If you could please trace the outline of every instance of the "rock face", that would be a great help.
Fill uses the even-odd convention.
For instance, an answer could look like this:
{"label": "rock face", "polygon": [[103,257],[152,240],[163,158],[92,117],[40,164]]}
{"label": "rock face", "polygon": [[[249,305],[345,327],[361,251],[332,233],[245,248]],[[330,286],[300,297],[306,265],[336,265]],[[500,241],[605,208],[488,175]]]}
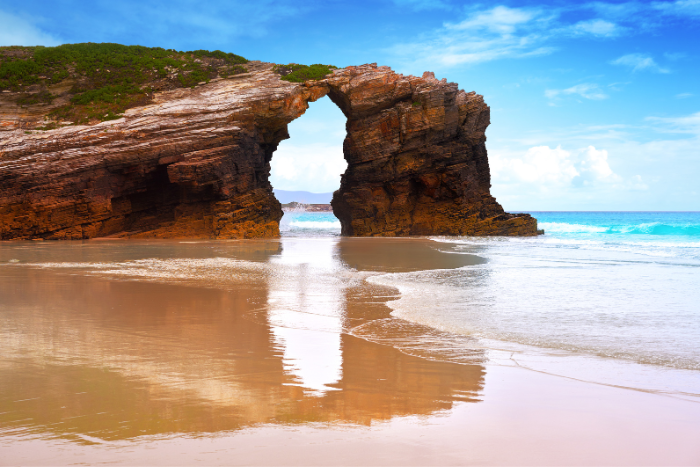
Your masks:
{"label": "rock face", "polygon": [[304,113],[309,103],[328,94],[348,118],[344,152],[349,165],[331,205],[347,236],[453,235],[537,235],[537,220],[526,214],[507,214],[490,194],[490,177],[484,132],[489,123],[489,109],[478,94],[459,91],[456,84],[436,80],[430,72],[420,77],[398,75],[386,67],[366,65],[338,70],[323,80],[298,84],[281,80],[270,64],[250,62],[248,73],[188,89],[179,89],[156,94],[152,104],[128,110],[122,119],[85,126],[70,126],[48,131],[32,131],[40,125],[35,112],[23,113],[0,105],[0,216],[0,239],[79,239],[112,236],[147,238],[230,238],[277,237],[282,211],[269,183],[270,161],[280,141],[288,137],[287,124]]}

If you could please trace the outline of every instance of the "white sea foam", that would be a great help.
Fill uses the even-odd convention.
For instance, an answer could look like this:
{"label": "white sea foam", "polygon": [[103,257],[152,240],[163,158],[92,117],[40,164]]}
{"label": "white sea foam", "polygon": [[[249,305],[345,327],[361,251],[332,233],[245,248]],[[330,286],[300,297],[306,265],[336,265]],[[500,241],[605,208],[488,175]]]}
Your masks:
{"label": "white sea foam", "polygon": [[[529,346],[593,358],[597,357],[682,372],[697,383],[688,383],[684,376],[670,378],[685,381],[686,392],[698,393],[700,354],[696,344],[700,337],[700,290],[697,286],[700,281],[700,216],[696,213],[535,213],[546,235],[526,238],[431,238],[436,242],[453,243],[463,250],[489,258],[489,265],[472,267],[470,272],[454,271],[449,281],[435,277],[428,279],[418,275],[401,277],[389,275],[371,279],[401,289],[401,299],[391,303],[395,316],[449,331],[478,337],[482,342],[498,342]],[[423,299],[437,293],[441,300],[429,303]],[[428,285],[437,280],[439,288]],[[658,370],[642,370],[651,374]]]}
{"label": "white sea foam", "polygon": [[545,232],[555,232],[578,233],[600,233],[608,231],[607,227],[578,224],[561,223],[557,222],[538,222],[538,227],[545,230]]}
{"label": "white sea foam", "polygon": [[292,227],[303,229],[340,229],[341,225],[339,221],[292,221],[288,223]]}
{"label": "white sea foam", "polygon": [[537,225],[548,233],[563,234],[601,234],[637,236],[642,235],[651,235],[657,237],[661,237],[670,236],[676,238],[680,236],[698,237],[700,234],[700,224],[689,222],[650,222],[616,223],[586,224],[562,222],[542,221]]}
{"label": "white sea foam", "polygon": [[[635,247],[604,243],[571,245],[553,249],[551,243],[529,239],[524,241],[454,239],[453,242],[487,258],[487,264],[446,271],[423,271],[414,273],[388,274],[368,279],[375,283],[399,288],[402,298],[390,303],[395,316],[448,332],[551,349],[695,371],[700,370],[700,351],[695,344],[700,338],[700,310],[696,305],[700,300],[700,261],[691,256],[678,258],[678,248]],[[441,242],[450,242],[449,238],[435,238]]]}
{"label": "white sea foam", "polygon": [[[589,251],[596,255],[602,252],[615,253],[628,253],[640,257],[675,258],[683,260],[700,261],[700,241],[694,241],[696,237],[692,236],[682,236],[632,235],[582,232],[572,233],[563,229],[561,232],[546,231],[545,235],[534,237],[496,237],[492,238],[474,237],[430,237],[434,242],[458,244],[468,248],[488,247],[492,250],[500,248],[509,254],[530,254],[534,251],[544,251],[548,249]],[[528,248],[540,248],[543,250],[532,250]]]}

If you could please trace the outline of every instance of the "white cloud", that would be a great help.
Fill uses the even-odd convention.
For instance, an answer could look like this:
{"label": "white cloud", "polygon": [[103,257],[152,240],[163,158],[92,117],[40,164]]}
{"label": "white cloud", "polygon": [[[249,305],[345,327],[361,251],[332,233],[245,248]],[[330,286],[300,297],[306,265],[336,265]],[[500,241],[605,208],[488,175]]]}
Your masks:
{"label": "white cloud", "polygon": [[497,153],[492,153],[490,163],[494,184],[528,184],[539,189],[564,188],[569,186],[592,185],[602,183],[614,183],[620,181],[620,177],[613,172],[608,162],[608,152],[604,150],[599,150],[592,146],[585,147],[572,152],[565,150],[560,146],[553,148],[546,146],[538,146],[528,149],[522,157],[504,157]]}
{"label": "white cloud", "polygon": [[686,17],[700,16],[700,0],[676,0],[678,1],[667,2],[669,1],[661,2],[654,2],[651,7],[657,10],[664,14]]}
{"label": "white cloud", "polygon": [[676,133],[691,134],[700,137],[700,112],[696,112],[696,113],[680,117],[647,117],[645,121],[656,123],[655,130],[668,133]]}
{"label": "white cloud", "polygon": [[[509,210],[683,210],[700,211],[700,198],[691,193],[697,190],[696,166],[700,144],[700,111],[692,114],[669,117],[648,117],[639,125],[622,124],[589,126],[581,125],[559,129],[551,127],[531,133],[527,139],[490,138],[489,159],[492,170],[492,194]],[[559,161],[538,169],[537,159],[527,155],[534,148],[559,155]],[[529,170],[520,171],[521,164],[528,166]],[[571,167],[579,174],[572,176]],[[535,177],[532,172],[543,174]]]}
{"label": "white cloud", "polygon": [[619,178],[611,169],[608,162],[608,151],[604,150],[598,150],[593,146],[589,146],[586,148],[579,151],[580,155],[580,171],[583,176],[591,179],[594,181],[606,181],[606,182],[619,180]]}
{"label": "white cloud", "polygon": [[610,21],[599,18],[593,18],[569,24],[561,18],[563,10],[549,7],[513,8],[501,5],[486,9],[471,9],[461,21],[445,23],[443,27],[422,36],[414,42],[396,45],[388,50],[395,55],[404,57],[414,63],[428,63],[434,66],[436,62],[448,66],[478,63],[507,58],[525,58],[550,54],[558,49],[550,43],[561,37],[597,37],[601,38],[617,36],[627,29]]}
{"label": "white cloud", "polygon": [[624,185],[627,189],[635,191],[643,191],[649,189],[649,185],[645,183],[640,175],[636,175]]}
{"label": "white cloud", "polygon": [[[647,3],[635,1],[613,3],[597,1],[557,6],[543,4],[524,7],[513,7],[502,5],[484,7],[484,3],[471,7],[465,7],[465,17],[446,23],[442,27],[422,35],[412,42],[395,45],[388,51],[414,65],[442,64],[446,66],[478,63],[509,58],[524,58],[554,53],[559,48],[557,42],[563,38],[585,39],[590,38],[606,39],[658,29],[667,23],[670,15],[680,18],[694,18],[700,16],[700,0],[678,0]],[[627,66],[636,71],[644,70],[665,73],[671,72],[646,55],[630,54],[613,61],[617,64]],[[394,0],[402,4],[417,6],[422,9],[435,8],[444,5],[443,0]],[[682,54],[670,54],[667,60],[677,60]]]}
{"label": "white cloud", "polygon": [[498,6],[488,10],[474,12],[458,23],[447,23],[440,29],[431,33],[415,43],[400,44],[389,49],[393,54],[408,57],[412,61],[421,61],[433,65],[437,62],[450,66],[468,63],[480,63],[508,57],[520,58],[551,53],[555,48],[543,46],[540,32],[532,29],[536,24],[545,23],[549,20],[538,11]]}
{"label": "white cloud", "polygon": [[27,19],[1,11],[0,12],[0,46],[22,45],[27,46],[43,45],[48,46],[57,45],[61,42],[53,36],[43,31]]}
{"label": "white cloud", "polygon": [[[89,7],[73,2],[52,2],[42,13],[63,31],[65,42],[123,42],[184,50],[200,49],[205,45],[209,49],[221,48],[246,55],[240,42],[231,42],[240,37],[261,37],[267,34],[271,26],[315,7],[311,2],[291,2],[284,0],[272,0],[207,2],[204,9],[202,3],[189,0],[153,0],[140,2],[100,1],[89,2]],[[60,42],[40,30],[41,23],[32,18],[15,17],[8,20],[0,17],[0,37],[3,43],[16,43],[24,36],[20,41],[30,44],[41,43],[52,46]],[[22,8],[22,2],[14,2],[18,10]]]}
{"label": "white cloud", "polygon": [[687,58],[687,54],[685,53],[679,52],[669,53],[671,52],[666,52],[663,54],[666,59],[673,61],[681,60]]}
{"label": "white cloud", "polygon": [[583,83],[564,89],[549,89],[545,91],[545,96],[550,99],[568,95],[577,95],[586,99],[593,100],[602,100],[609,97],[601,90],[597,84],[591,83]]}
{"label": "white cloud", "polygon": [[669,17],[675,17],[679,19],[694,18],[700,17],[700,0],[689,0],[640,2],[635,0],[618,3],[609,3],[598,1],[582,3],[578,8],[591,10],[603,19],[628,25],[627,31],[631,33],[655,30],[669,25]]}
{"label": "white cloud", "polygon": [[320,193],[331,192],[337,190],[340,184],[340,175],[346,171],[347,163],[343,158],[342,146],[321,144],[306,144],[299,146],[283,141],[273,156],[271,162],[271,175],[270,180],[274,188],[278,189],[296,191],[296,190]]}
{"label": "white cloud", "polygon": [[[389,51],[398,56],[402,56],[414,63],[440,63],[446,66],[478,63],[507,58],[524,58],[550,54],[558,49],[553,43],[558,39],[566,37],[585,38],[609,38],[618,36],[629,31],[629,27],[622,26],[611,18],[616,16],[623,20],[622,8],[594,8],[589,4],[572,7],[553,7],[549,6],[515,7],[500,5],[488,8],[468,8],[466,16],[460,21],[446,23],[440,28],[422,36],[416,42],[395,45]],[[595,17],[573,22],[567,20],[568,15],[563,14],[573,9],[594,12]]]}
{"label": "white cloud", "polygon": [[593,20],[582,21],[572,25],[569,29],[572,34],[577,35],[589,35],[603,37],[614,37],[620,35],[624,29],[612,22],[600,19],[591,19]]}
{"label": "white cloud", "polygon": [[676,98],[681,99],[689,98],[694,96],[694,94],[690,93],[680,93],[675,95]]}
{"label": "white cloud", "polygon": [[570,158],[571,153],[564,150],[559,146],[553,149],[545,145],[529,148],[522,158],[502,158],[497,154],[492,156],[490,164],[494,181],[504,181],[509,182],[516,181],[544,185],[558,185],[570,183],[573,178],[579,175]]}
{"label": "white cloud", "polygon": [[518,8],[510,8],[506,6],[497,6],[489,10],[478,12],[470,16],[461,22],[456,24],[448,23],[444,26],[448,29],[459,30],[471,30],[476,31],[485,29],[498,34],[511,34],[515,32],[517,28],[525,25],[534,19],[542,15],[541,11]]}
{"label": "white cloud", "polygon": [[592,10],[602,17],[609,19],[622,20],[628,20],[648,7],[644,5],[633,1],[622,3],[608,3],[597,1],[593,2],[581,4],[581,8]]}
{"label": "white cloud", "polygon": [[669,70],[661,67],[655,62],[653,58],[647,55],[638,53],[633,53],[622,56],[610,62],[611,64],[625,66],[631,68],[633,72],[641,71],[645,70],[660,73],[669,73]]}

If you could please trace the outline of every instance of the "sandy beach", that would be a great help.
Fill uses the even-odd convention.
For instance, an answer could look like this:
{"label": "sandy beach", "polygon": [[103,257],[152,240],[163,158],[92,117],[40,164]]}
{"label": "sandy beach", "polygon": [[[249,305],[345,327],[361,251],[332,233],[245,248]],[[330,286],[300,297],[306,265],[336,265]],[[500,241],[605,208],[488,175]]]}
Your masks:
{"label": "sandy beach", "polygon": [[700,405],[694,399],[630,389],[523,368],[516,360],[430,328],[392,317],[388,302],[398,297],[398,291],[366,280],[383,272],[457,268],[484,262],[478,255],[460,254],[427,239],[284,239],[271,241],[231,242],[70,242],[58,244],[2,244],[0,276],[1,360],[0,369],[0,447],[3,465],[91,464],[364,465],[697,465],[700,461]]}

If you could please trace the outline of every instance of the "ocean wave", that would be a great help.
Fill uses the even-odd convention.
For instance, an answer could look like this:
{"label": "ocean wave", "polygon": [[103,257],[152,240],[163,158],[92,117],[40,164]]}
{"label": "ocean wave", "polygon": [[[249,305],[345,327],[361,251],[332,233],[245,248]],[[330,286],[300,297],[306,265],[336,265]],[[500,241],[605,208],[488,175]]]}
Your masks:
{"label": "ocean wave", "polygon": [[607,231],[607,227],[581,224],[576,224],[552,222],[539,222],[538,227],[545,230],[546,233],[551,233],[555,232],[560,233],[603,233]]}
{"label": "ocean wave", "polygon": [[700,237],[700,224],[688,223],[673,224],[658,222],[652,222],[635,224],[611,225],[593,225],[559,222],[539,222],[538,226],[546,231],[546,233],[554,233],[573,234],[577,233],[586,234],[616,234],[633,235],[682,236]]}
{"label": "ocean wave", "polygon": [[[698,327],[693,321],[697,314],[692,308],[693,280],[682,276],[693,274],[693,270],[675,270],[676,278],[651,278],[643,272],[634,272],[640,265],[631,262],[624,279],[613,280],[617,267],[599,263],[589,273],[587,268],[559,266],[560,258],[553,262],[542,262],[540,267],[528,267],[528,305],[522,303],[522,287],[512,292],[512,283],[522,283],[520,273],[512,266],[521,260],[509,255],[507,260],[462,269],[403,273],[390,273],[368,277],[366,282],[399,289],[399,297],[386,303],[392,310],[392,317],[435,329],[441,332],[460,335],[480,341],[489,340],[565,352],[572,356],[593,356],[681,370],[700,371],[700,357],[695,346]],[[685,290],[685,300],[671,299],[662,305],[663,300],[657,298],[660,283]],[[558,269],[558,293],[550,287],[551,268]],[[600,286],[601,273],[606,276],[606,286]],[[672,335],[674,339],[659,339],[658,335]],[[663,318],[659,317],[659,306],[664,305]],[[578,287],[588,290],[576,292],[573,283]],[[572,294],[586,299],[571,299]]]}
{"label": "ocean wave", "polygon": [[300,228],[305,229],[340,229],[341,225],[339,221],[298,221],[291,221],[288,225],[292,227]]}

